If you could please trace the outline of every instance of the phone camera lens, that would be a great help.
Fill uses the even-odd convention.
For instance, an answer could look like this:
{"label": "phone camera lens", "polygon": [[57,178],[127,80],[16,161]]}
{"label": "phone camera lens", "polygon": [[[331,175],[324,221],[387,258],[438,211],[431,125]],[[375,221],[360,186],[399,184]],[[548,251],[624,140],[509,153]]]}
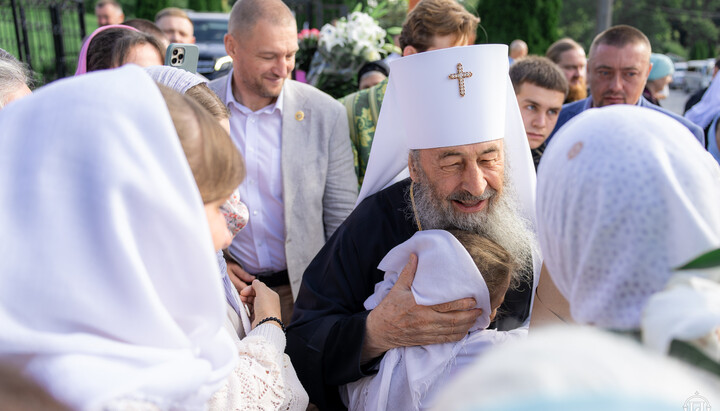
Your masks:
{"label": "phone camera lens", "polygon": [[173,50],[173,55],[177,55],[178,54],[178,50],[176,49]]}
{"label": "phone camera lens", "polygon": [[177,64],[178,60],[178,59],[173,57],[171,60],[172,64]]}

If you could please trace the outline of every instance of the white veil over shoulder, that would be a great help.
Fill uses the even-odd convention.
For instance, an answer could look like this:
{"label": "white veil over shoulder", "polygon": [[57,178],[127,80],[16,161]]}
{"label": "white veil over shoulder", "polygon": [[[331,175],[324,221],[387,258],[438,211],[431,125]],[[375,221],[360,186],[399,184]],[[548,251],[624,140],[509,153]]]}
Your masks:
{"label": "white veil over shoulder", "polygon": [[135,65],[54,82],[0,112],[0,245],[0,360],[16,365],[56,397],[75,409],[96,409],[114,398],[136,399],[156,404],[162,409],[201,409],[234,368],[237,353],[223,326],[225,312],[220,277],[202,201],[163,98],[148,74]]}
{"label": "white veil over shoulder", "polygon": [[618,330],[639,329],[643,308],[651,296],[665,287],[675,268],[708,251],[720,247],[720,168],[710,154],[694,143],[692,134],[678,122],[653,110],[629,105],[616,105],[587,111],[574,118],[562,128],[544,154],[538,172],[538,235],[547,268],[558,289],[570,303],[571,315],[578,322]]}
{"label": "white veil over shoulder", "polygon": [[375,291],[364,303],[365,309],[372,310],[385,298],[398,279],[411,254],[417,254],[418,266],[411,289],[417,304],[430,306],[468,297],[475,298],[477,308],[482,308],[482,313],[470,329],[468,335],[459,341],[440,344],[394,348],[386,352],[376,375],[348,384],[348,405],[350,409],[395,410],[421,409],[429,403],[434,392],[428,392],[449,376],[457,361],[456,357],[463,354],[466,348],[479,341],[490,347],[490,337],[476,332],[488,328],[490,321],[491,305],[489,291],[485,281],[470,255],[463,246],[450,232],[442,230],[417,231],[411,238],[392,249],[379,264],[378,268],[385,272],[384,280],[376,284]]}

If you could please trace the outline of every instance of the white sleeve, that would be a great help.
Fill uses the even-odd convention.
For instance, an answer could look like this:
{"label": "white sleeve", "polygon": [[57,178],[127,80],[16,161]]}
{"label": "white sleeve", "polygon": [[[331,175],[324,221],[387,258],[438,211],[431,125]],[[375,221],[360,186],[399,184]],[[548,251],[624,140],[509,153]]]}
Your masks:
{"label": "white sleeve", "polygon": [[239,355],[238,364],[228,378],[223,388],[215,393],[208,404],[209,410],[243,410],[247,409],[266,410],[275,410],[279,409],[304,411],[308,404],[308,396],[298,379],[288,356],[283,353],[285,342],[285,337],[281,329],[271,324],[263,324],[251,331],[249,335],[236,343]]}

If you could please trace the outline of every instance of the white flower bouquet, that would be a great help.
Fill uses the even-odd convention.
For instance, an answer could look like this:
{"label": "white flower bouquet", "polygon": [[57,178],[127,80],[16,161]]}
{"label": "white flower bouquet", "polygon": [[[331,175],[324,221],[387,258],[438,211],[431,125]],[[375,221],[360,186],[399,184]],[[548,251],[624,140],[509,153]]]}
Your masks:
{"label": "white flower bouquet", "polygon": [[336,97],[341,97],[356,90],[356,74],[365,62],[380,60],[395,47],[385,41],[387,34],[369,14],[359,11],[354,11],[347,17],[342,17],[333,24],[325,24],[320,30],[318,48],[312,60],[309,73],[307,78],[309,83]]}

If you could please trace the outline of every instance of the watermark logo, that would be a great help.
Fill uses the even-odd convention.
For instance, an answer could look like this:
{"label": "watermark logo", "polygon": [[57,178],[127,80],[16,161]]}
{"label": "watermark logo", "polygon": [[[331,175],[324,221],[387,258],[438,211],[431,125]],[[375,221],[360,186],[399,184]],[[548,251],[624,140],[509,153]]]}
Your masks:
{"label": "watermark logo", "polygon": [[696,390],[695,394],[687,398],[685,402],[683,407],[683,411],[711,411],[711,406],[709,402],[706,398],[702,396]]}

